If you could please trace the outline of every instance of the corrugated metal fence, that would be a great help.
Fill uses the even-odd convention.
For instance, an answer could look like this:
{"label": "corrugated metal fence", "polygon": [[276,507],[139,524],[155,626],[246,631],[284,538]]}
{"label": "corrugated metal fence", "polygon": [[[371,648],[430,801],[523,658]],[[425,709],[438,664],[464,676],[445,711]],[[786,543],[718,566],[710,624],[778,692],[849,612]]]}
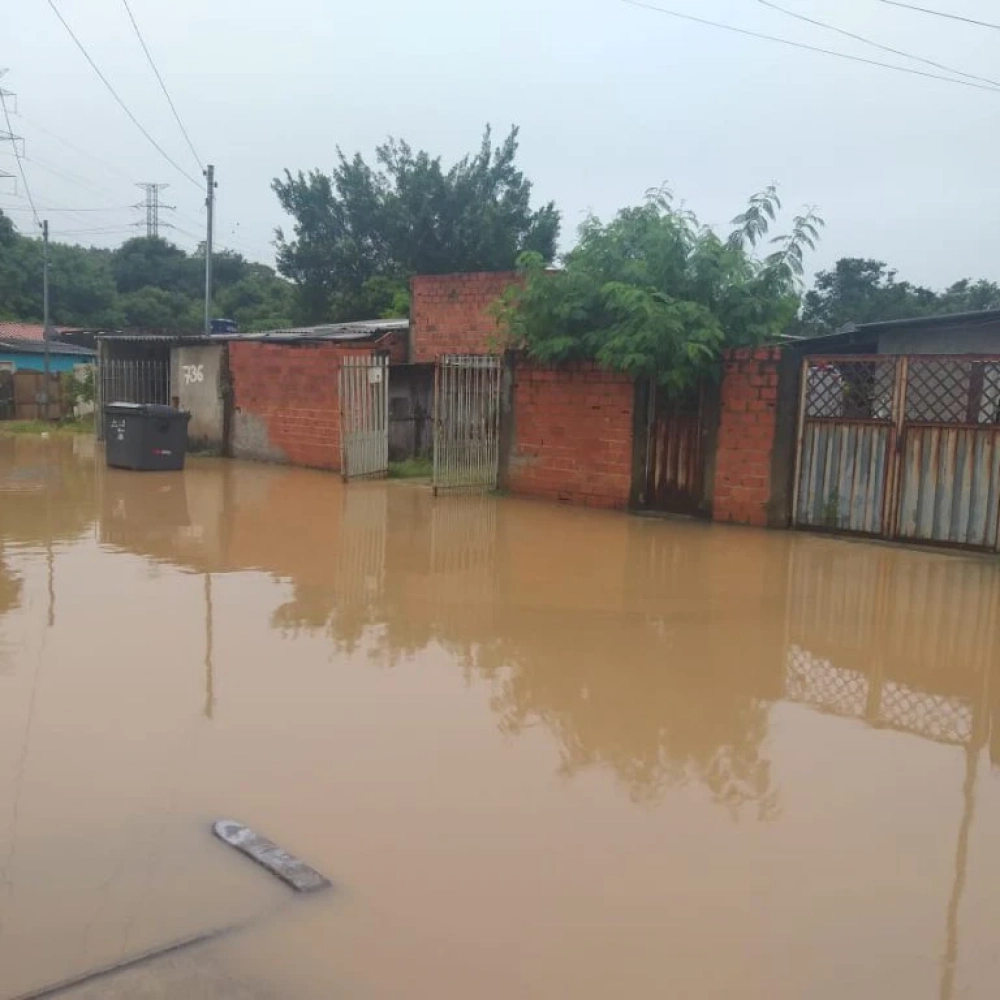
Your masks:
{"label": "corrugated metal fence", "polygon": [[798,526],[997,550],[1000,517],[1000,358],[963,356],[870,356],[862,357],[810,357],[804,361],[797,452],[793,523]]}
{"label": "corrugated metal fence", "polygon": [[651,389],[650,407],[649,446],[647,469],[647,504],[651,509],[681,513],[698,513],[703,505],[704,453],[703,442],[704,420],[704,391],[703,387],[677,400],[669,398],[665,391],[654,384]]}

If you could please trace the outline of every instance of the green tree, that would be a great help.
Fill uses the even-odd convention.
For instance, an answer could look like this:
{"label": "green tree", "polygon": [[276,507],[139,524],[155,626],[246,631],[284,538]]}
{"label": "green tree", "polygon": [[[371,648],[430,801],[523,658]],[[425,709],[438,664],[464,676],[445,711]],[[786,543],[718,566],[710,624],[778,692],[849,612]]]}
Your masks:
{"label": "green tree", "polygon": [[121,295],[119,300],[126,327],[152,331],[164,331],[193,333],[200,332],[201,320],[197,304],[181,292],[169,292],[157,287],[147,286]]}
{"label": "green tree", "polygon": [[652,191],[644,205],[623,209],[609,224],[592,217],[582,224],[578,245],[566,256],[563,270],[550,272],[539,254],[527,254],[522,258],[523,282],[509,289],[496,310],[513,342],[524,346],[532,357],[550,363],[592,359],[611,369],[652,377],[676,392],[682,392],[704,373],[726,345],[759,343],[783,331],[797,313],[804,252],[815,245],[822,222],[811,211],[795,218],[790,234],[771,240],[771,252],[761,259],[754,250],[764,240],[781,204],[774,187],[754,197],[727,240],[699,223],[693,212],[676,205],[666,190]]}
{"label": "green tree", "polygon": [[270,329],[286,328],[295,324],[293,318],[295,309],[294,292],[290,283],[276,275],[271,269],[261,265],[252,264],[246,266],[244,276],[233,283],[221,288],[216,296],[217,311],[226,317],[236,320],[241,330],[247,332]]}
{"label": "green tree", "polygon": [[136,237],[125,242],[114,251],[112,264],[115,283],[119,293],[131,293],[147,288],[156,288],[171,292],[181,292],[193,298],[197,296],[202,286],[202,269],[197,259],[161,237]]}
{"label": "green tree", "polygon": [[808,334],[832,333],[849,323],[865,323],[994,308],[1000,308],[1000,286],[990,281],[962,279],[940,293],[928,288],[897,279],[897,272],[882,261],[858,258],[844,258],[837,261],[833,269],[817,273],[813,289],[805,295],[800,326],[801,332]]}
{"label": "green tree", "polygon": [[512,269],[521,253],[531,250],[547,262],[554,258],[560,217],[553,203],[531,209],[531,184],[517,166],[518,130],[513,127],[503,142],[496,146],[487,127],[479,151],[448,167],[425,151],[415,152],[407,143],[392,139],[377,149],[375,166],[369,165],[359,153],[349,160],[342,152],[332,174],[312,171],[275,179],[273,187],[283,208],[293,218],[294,239],[277,232],[278,270],[297,285],[299,314],[304,321],[364,319],[398,308],[409,277],[418,273]]}

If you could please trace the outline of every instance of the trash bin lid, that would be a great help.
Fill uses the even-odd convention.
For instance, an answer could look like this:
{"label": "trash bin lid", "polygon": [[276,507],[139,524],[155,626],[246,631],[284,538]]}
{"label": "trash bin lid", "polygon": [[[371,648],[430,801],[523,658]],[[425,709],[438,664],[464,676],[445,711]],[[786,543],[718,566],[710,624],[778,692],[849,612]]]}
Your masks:
{"label": "trash bin lid", "polygon": [[111,414],[144,416],[171,419],[189,419],[188,413],[163,404],[120,402],[112,402],[105,405],[105,412]]}

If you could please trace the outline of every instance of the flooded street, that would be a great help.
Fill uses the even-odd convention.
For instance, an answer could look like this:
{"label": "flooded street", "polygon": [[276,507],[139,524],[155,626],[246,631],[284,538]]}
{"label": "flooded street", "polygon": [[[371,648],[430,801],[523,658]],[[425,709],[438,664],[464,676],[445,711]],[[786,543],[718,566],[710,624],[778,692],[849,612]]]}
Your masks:
{"label": "flooded street", "polygon": [[[342,484],[332,474],[195,458],[183,475],[107,471],[89,439],[0,438],[0,1000],[208,930],[235,928],[231,934],[68,996],[336,998],[679,998],[971,1000],[997,996],[1000,879],[1000,567],[983,558],[579,510],[500,498],[440,497],[409,483]],[[225,816],[248,824],[307,860],[334,881],[335,891],[302,899],[209,835],[211,821]]]}

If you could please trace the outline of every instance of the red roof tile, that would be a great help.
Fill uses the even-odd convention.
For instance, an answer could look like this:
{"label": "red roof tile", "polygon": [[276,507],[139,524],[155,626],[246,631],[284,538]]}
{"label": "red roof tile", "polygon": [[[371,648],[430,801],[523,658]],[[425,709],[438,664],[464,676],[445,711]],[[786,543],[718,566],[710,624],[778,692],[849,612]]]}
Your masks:
{"label": "red roof tile", "polygon": [[6,337],[37,341],[44,341],[44,325],[0,320],[0,337]]}

